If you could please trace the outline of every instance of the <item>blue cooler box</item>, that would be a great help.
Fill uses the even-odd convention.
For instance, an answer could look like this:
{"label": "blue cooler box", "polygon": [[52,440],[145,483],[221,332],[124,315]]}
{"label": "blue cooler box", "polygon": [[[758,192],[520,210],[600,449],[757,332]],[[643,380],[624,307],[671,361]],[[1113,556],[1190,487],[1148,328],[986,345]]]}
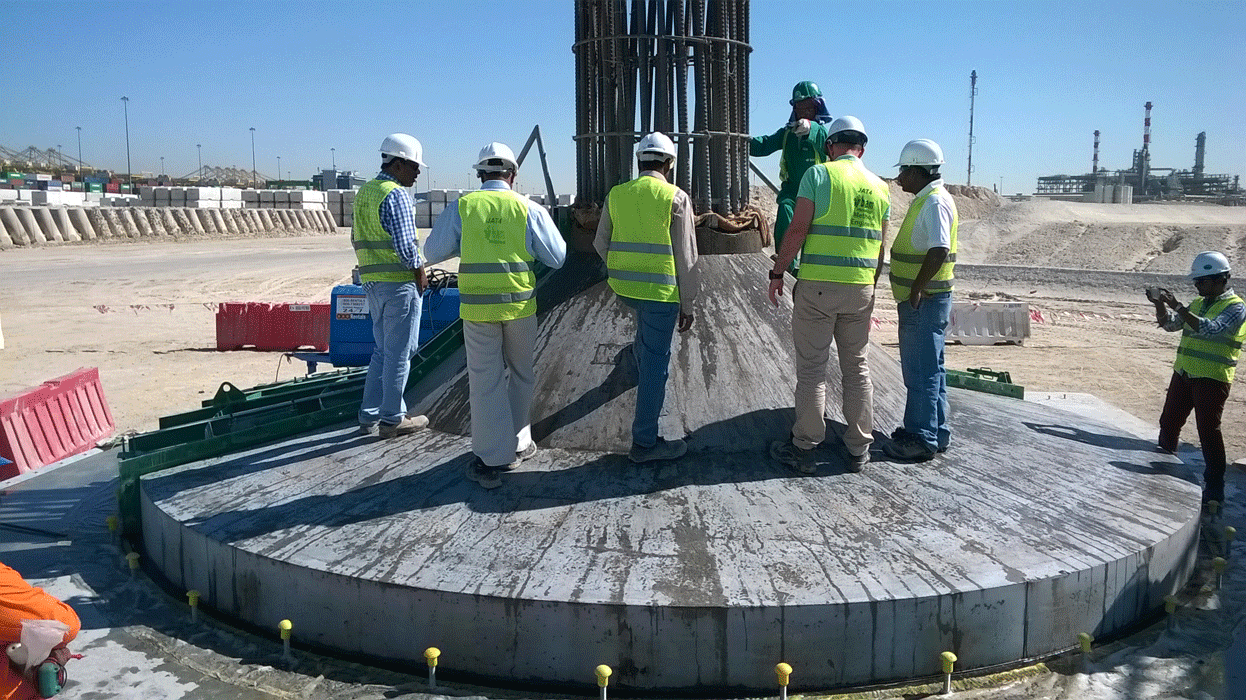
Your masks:
{"label": "blue cooler box", "polygon": [[374,347],[372,324],[369,312],[367,296],[362,286],[356,285],[341,285],[333,288],[331,296],[331,315],[329,333],[329,355],[331,364],[335,366],[363,366],[369,364]]}
{"label": "blue cooler box", "polygon": [[[374,347],[372,324],[365,291],[361,285],[339,285],[332,290],[329,341],[329,359],[334,366],[364,366],[369,364]],[[422,346],[459,317],[459,290],[455,288],[443,288],[435,291],[426,289],[423,299],[418,344]]]}

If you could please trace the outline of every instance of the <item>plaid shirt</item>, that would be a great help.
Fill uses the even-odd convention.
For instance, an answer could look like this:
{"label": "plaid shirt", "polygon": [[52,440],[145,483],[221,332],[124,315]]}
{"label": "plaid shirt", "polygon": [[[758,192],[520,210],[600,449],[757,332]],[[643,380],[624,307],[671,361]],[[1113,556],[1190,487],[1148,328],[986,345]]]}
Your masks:
{"label": "plaid shirt", "polygon": [[[1210,338],[1235,332],[1246,319],[1246,304],[1239,303],[1230,305],[1214,318],[1199,318],[1199,324],[1194,334],[1199,337]],[[1171,310],[1167,310],[1167,319],[1161,326],[1164,330],[1172,332],[1182,330],[1184,322],[1178,314]],[[1233,289],[1226,289],[1224,293],[1211,303],[1213,304],[1234,294]]]}
{"label": "plaid shirt", "polygon": [[[401,187],[390,192],[382,202],[379,209],[381,225],[393,240],[393,247],[404,265],[411,269],[421,267],[423,263],[419,248],[412,201],[406,188]],[[378,174],[377,179],[397,182],[395,178],[384,172]]]}

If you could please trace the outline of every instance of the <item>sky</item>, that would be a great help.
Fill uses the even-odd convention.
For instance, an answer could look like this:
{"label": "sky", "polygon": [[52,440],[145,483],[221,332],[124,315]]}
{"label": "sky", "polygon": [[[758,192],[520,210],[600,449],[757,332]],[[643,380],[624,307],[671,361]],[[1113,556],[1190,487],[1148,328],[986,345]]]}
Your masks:
{"label": "sky", "polygon": [[[331,166],[374,175],[381,140],[390,132],[408,132],[422,141],[428,166],[416,189],[474,187],[471,166],[484,143],[502,140],[518,152],[535,124],[540,126],[556,190],[571,193],[575,188],[573,13],[572,0],[395,0],[383,3],[348,0],[205,0],[104,2],[79,0],[0,0],[0,43],[8,56],[0,101],[0,147],[56,148],[76,157],[80,125],[82,160],[97,167],[126,170],[126,110],[134,172],[166,173],[179,177],[197,170],[200,143],[204,165],[251,169],[253,126],[256,169],[273,178],[280,169],[300,180]],[[946,181],[1032,192],[1038,175],[1089,173],[1095,129],[1101,130],[1100,166],[1126,169],[1143,138],[1144,103],[1152,101],[1151,166],[1192,169],[1197,132],[1207,132],[1206,173],[1246,175],[1246,93],[1241,78],[1246,37],[1246,3],[1239,0],[961,1],[856,0],[799,2],[751,0],[749,132],[768,135],[785,124],[792,85],[808,78],[822,86],[830,114],[860,117],[871,137],[864,160],[878,175],[894,176],[899,151],[910,138],[932,138],[944,147]],[[974,117],[973,174],[967,172],[971,70],[979,77]],[[520,190],[540,192],[542,178],[531,159],[520,172]],[[753,161],[777,180],[778,155]]]}

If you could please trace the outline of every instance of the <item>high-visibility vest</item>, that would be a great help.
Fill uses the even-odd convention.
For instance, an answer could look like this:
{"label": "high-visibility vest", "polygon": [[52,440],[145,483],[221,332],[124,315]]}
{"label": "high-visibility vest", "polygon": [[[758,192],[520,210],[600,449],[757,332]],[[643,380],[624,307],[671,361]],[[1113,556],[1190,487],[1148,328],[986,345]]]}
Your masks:
{"label": "high-visibility vest", "polygon": [[[1212,338],[1197,337],[1187,323],[1184,328],[1173,370],[1185,373],[1191,377],[1208,378],[1231,384],[1234,379],[1237,361],[1241,353],[1243,343],[1246,339],[1246,323],[1242,323],[1232,335]],[[1207,308],[1205,298],[1200,297],[1189,304],[1189,311],[1196,316],[1214,318],[1230,305],[1244,303],[1240,297],[1233,295],[1213,303]]]}
{"label": "high-visibility vest", "polygon": [[888,214],[889,188],[882,180],[865,168],[858,158],[848,157],[813,166],[825,168],[829,179],[829,203],[815,202],[815,207],[827,204],[826,211],[812,221],[802,249],[798,279],[856,284],[873,285],[881,246],[883,221]]}
{"label": "high-visibility vest", "polygon": [[510,190],[478,190],[460,198],[457,204],[462,222],[462,233],[458,283],[460,295],[460,317],[465,320],[483,322],[500,322],[530,316],[536,312],[534,258],[527,250],[526,239],[528,209],[525,200]]}
{"label": "high-visibility vest", "polygon": [[612,234],[606,261],[610,286],[619,295],[636,299],[667,302],[679,302],[676,267],[670,230],[673,204],[676,187],[662,179],[646,175],[612,188],[608,196],[608,209],[612,225]]}
{"label": "high-visibility vest", "polygon": [[[789,181],[789,176],[786,159],[786,149],[788,137],[791,133],[791,129],[787,128],[784,133],[780,151],[780,181],[782,185]],[[814,157],[814,164],[823,164],[826,160],[822,147],[820,148],[809,139],[810,144]],[[812,134],[812,129],[816,128],[811,125],[811,130],[810,134]]]}
{"label": "high-visibility vest", "polygon": [[[894,297],[898,303],[909,299],[912,285],[923,263],[926,253],[915,249],[912,244],[912,233],[917,217],[931,196],[937,192],[943,193],[942,188],[933,188],[929,192],[915,199],[910,206],[898,233],[893,241],[890,251],[889,277]],[[953,217],[950,235],[950,247],[944,262],[926,285],[924,291],[929,294],[953,291],[954,271],[957,249],[958,214],[954,202],[952,208]]]}
{"label": "high-visibility vest", "polygon": [[380,205],[390,192],[401,187],[398,183],[389,180],[375,179],[363,185],[356,194],[352,232],[352,244],[357,257],[361,282],[411,282],[415,279],[413,270],[405,266],[395,250],[391,235],[382,227],[379,211]]}

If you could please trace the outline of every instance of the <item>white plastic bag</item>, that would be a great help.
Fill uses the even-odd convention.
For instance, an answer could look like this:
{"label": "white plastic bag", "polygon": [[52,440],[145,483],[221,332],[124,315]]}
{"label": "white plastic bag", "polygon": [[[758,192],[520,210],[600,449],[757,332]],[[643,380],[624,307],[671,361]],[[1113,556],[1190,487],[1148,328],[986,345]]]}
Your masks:
{"label": "white plastic bag", "polygon": [[25,666],[25,670],[29,671],[39,665],[47,659],[54,648],[61,644],[69,630],[67,624],[54,620],[23,620],[20,641],[29,653]]}

